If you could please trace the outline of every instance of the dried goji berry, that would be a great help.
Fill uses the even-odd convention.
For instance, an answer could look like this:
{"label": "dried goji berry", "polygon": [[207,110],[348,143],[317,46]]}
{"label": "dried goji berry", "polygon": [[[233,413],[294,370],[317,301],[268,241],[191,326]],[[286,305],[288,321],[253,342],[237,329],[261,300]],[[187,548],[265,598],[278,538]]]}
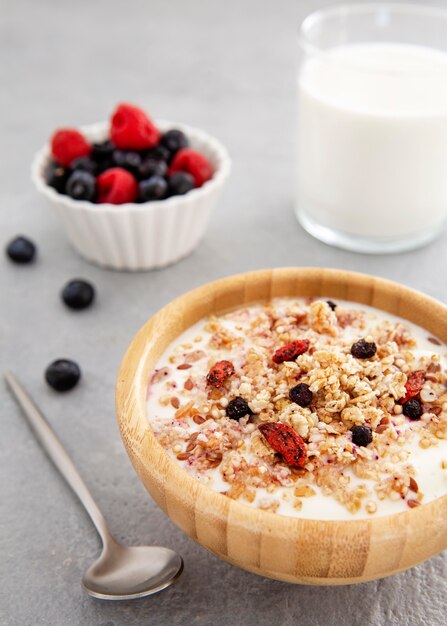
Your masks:
{"label": "dried goji berry", "polygon": [[289,426],[279,422],[269,422],[258,425],[259,429],[271,447],[282,456],[285,462],[292,467],[302,468],[307,457],[306,445],[303,439]]}
{"label": "dried goji berry", "polygon": [[425,370],[416,370],[418,371],[411,372],[408,376],[407,381],[405,386],[406,390],[406,396],[399,401],[403,404],[418,395],[422,388],[425,381],[425,377],[426,373]]}
{"label": "dried goji berry", "polygon": [[285,361],[291,361],[295,359],[300,355],[306,352],[309,348],[310,342],[306,339],[302,340],[298,340],[284,345],[276,350],[273,356],[273,361],[278,364],[279,364]]}
{"label": "dried goji berry", "polygon": [[224,384],[227,378],[234,374],[235,370],[233,364],[229,361],[223,360],[215,363],[215,364],[210,370],[206,377],[208,384],[220,389]]}

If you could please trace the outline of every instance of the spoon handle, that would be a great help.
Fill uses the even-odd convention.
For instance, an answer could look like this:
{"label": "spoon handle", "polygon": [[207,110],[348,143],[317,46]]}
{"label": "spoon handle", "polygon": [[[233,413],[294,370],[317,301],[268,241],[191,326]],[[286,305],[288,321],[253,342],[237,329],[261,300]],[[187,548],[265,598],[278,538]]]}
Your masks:
{"label": "spoon handle", "polygon": [[35,436],[51,460],[78,497],[88,513],[96,528],[104,544],[112,539],[104,518],[88,489],[59,439],[41,412],[12,372],[5,372],[4,376],[8,386],[31,426]]}

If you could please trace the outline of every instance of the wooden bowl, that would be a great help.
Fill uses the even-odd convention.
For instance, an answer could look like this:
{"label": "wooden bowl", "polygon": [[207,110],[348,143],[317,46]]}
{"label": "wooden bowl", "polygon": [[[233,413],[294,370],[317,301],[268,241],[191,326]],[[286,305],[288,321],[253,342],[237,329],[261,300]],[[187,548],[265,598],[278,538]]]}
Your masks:
{"label": "wooden bowl", "polygon": [[334,585],[358,583],[398,573],[438,553],[447,547],[447,495],[422,506],[389,516],[343,521],[310,520],[284,516],[256,509],[218,493],[194,479],[171,459],[153,435],[147,421],[146,396],[150,372],[165,349],[182,331],[209,314],[221,314],[237,307],[267,300],[277,296],[310,296],[346,299],[375,307],[410,320],[447,343],[447,307],[427,296],[395,283],[371,276],[344,271],[312,268],[286,268],[236,275],[203,286],[181,296],[163,308],[146,323],[131,342],[120,369],[117,384],[117,412],[122,438],[135,469],[150,494],[176,525],[197,542],[227,562],[261,575],[293,583],[320,585]]}

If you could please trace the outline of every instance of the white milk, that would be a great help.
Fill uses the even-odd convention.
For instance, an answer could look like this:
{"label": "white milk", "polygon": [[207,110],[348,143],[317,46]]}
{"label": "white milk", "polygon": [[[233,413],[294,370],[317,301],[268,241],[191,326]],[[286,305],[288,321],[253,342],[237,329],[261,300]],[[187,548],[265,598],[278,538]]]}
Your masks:
{"label": "white milk", "polygon": [[313,56],[304,62],[299,79],[299,175],[298,208],[319,224],[348,234],[366,237],[410,238],[439,228],[447,213],[447,53],[420,46],[388,43],[368,43],[340,46]]}

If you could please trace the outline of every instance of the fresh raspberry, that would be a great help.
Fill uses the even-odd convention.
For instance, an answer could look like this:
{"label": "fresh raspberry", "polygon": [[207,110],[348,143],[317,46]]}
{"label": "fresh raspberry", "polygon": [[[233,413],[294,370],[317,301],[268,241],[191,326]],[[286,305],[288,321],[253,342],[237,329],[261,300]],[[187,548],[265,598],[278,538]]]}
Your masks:
{"label": "fresh raspberry", "polygon": [[138,183],[132,174],[123,168],[116,167],[107,170],[100,175],[97,179],[98,203],[122,204],[135,202],[138,191]]}
{"label": "fresh raspberry", "polygon": [[200,153],[190,148],[185,148],[179,150],[174,157],[171,164],[169,172],[171,174],[180,171],[189,173],[194,178],[195,186],[200,187],[213,176],[213,167],[207,158]]}
{"label": "fresh raspberry", "polygon": [[110,137],[113,144],[119,149],[140,150],[148,149],[157,145],[161,137],[161,133],[144,111],[132,105],[123,103],[119,105],[114,112],[111,119]]}
{"label": "fresh raspberry", "polygon": [[69,167],[73,160],[82,157],[89,156],[91,152],[91,146],[77,129],[71,129],[70,128],[57,130],[52,136],[51,141],[51,150],[53,158],[59,164],[65,167]]}

